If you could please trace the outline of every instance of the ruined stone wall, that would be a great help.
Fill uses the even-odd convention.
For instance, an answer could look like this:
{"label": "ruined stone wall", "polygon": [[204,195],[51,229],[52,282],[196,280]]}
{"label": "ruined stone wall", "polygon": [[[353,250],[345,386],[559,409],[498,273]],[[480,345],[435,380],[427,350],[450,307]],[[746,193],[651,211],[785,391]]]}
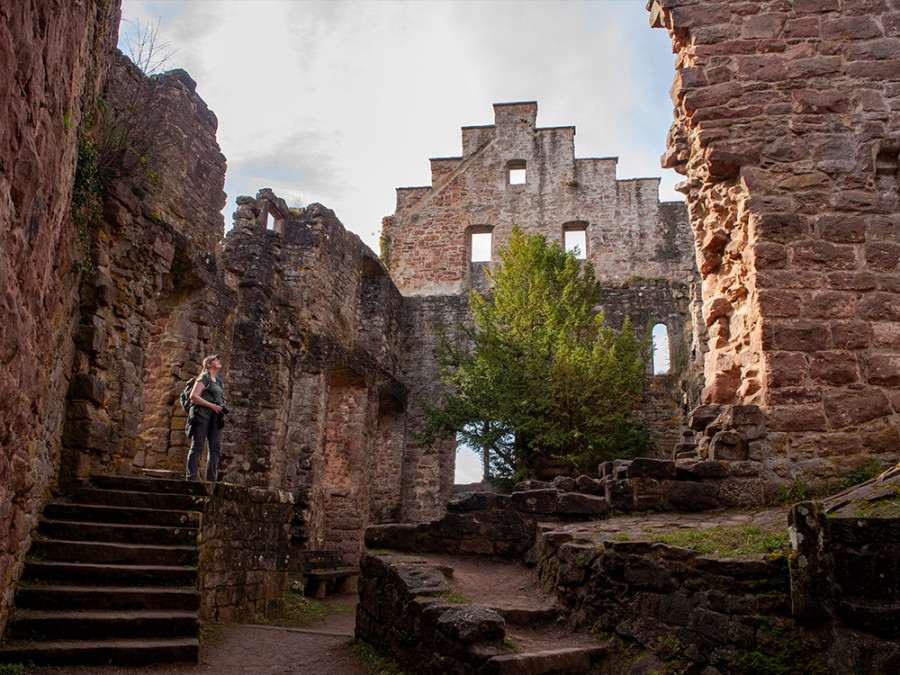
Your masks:
{"label": "ruined stone wall", "polygon": [[70,219],[70,204],[81,129],[93,109],[116,34],[119,19],[118,4],[95,1],[56,4],[24,1],[0,5],[0,148],[0,387],[0,582],[4,590],[0,603],[0,623],[2,627],[26,550],[28,537],[56,475],[65,396],[73,354],[78,279],[77,264],[81,257],[76,229]]}
{"label": "ruined stone wall", "polygon": [[[650,371],[640,414],[656,440],[658,453],[670,454],[682,439],[681,416],[684,409],[697,403],[696,386],[681,386],[690,377],[696,378],[705,347],[706,331],[698,330],[694,258],[685,208],[681,203],[659,203],[657,179],[616,180],[616,159],[575,159],[573,127],[536,129],[537,105],[532,103],[495,104],[495,125],[462,128],[462,157],[432,159],[432,186],[398,189],[396,212],[383,223],[382,255],[399,290],[408,298],[426,296],[430,307],[439,305],[442,298],[464,298],[472,288],[484,294],[490,290],[490,261],[471,261],[473,236],[490,233],[492,260],[510,235],[514,224],[529,234],[543,234],[549,243],[564,244],[566,230],[584,230],[586,254],[604,285],[600,308],[616,329],[629,316],[639,336],[659,322],[667,326],[671,360],[678,370],[672,382],[653,379]],[[436,404],[445,393],[441,386],[429,381],[440,376],[432,355],[437,339],[426,334],[435,321],[413,315],[410,330],[416,337],[407,350],[407,364],[425,401]],[[454,322],[466,316],[465,306],[450,311]],[[449,446],[438,451],[452,462]],[[409,416],[414,427],[419,416],[414,409]]]}
{"label": "ruined stone wall", "polygon": [[255,197],[239,197],[233,229],[227,234],[223,251],[224,276],[235,295],[226,382],[231,410],[223,443],[225,479],[235,483],[288,490],[296,497],[293,535],[297,546],[337,548],[353,559],[362,548],[362,530],[375,519],[397,518],[401,495],[400,479],[404,458],[404,413],[408,393],[400,378],[403,303],[377,256],[355,236],[345,230],[333,212],[318,204],[292,210],[268,188]]}
{"label": "ruined stone wall", "polygon": [[[492,259],[517,224],[526,234],[542,233],[550,243],[562,243],[565,229],[586,229],[586,257],[591,260],[601,280],[622,282],[635,277],[661,277],[690,284],[694,274],[691,243],[686,226],[684,207],[678,203],[660,204],[658,197],[659,179],[616,180],[616,159],[576,159],[574,152],[574,127],[536,128],[537,103],[496,104],[494,126],[462,128],[462,157],[432,159],[432,186],[398,189],[396,213],[384,222],[383,243],[392,277],[403,295],[443,295],[465,293],[473,284],[470,262],[472,233],[492,232]],[[517,167],[525,170],[524,183],[515,185]]]}
{"label": "ruined stone wall", "polygon": [[758,403],[767,410],[772,465],[783,477],[801,473],[807,478],[826,480],[860,465],[873,455],[884,465],[896,461],[900,418],[900,344],[897,323],[900,318],[898,207],[898,124],[900,13],[890,3],[840,0],[754,0],[738,3],[685,0],[653,0],[649,5],[652,25],[668,28],[677,57],[672,97],[676,114],[663,164],[682,172],[703,284],[703,314],[711,336],[706,362],[704,400],[711,403]]}
{"label": "ruined stone wall", "polygon": [[[90,250],[91,264],[81,288],[76,349],[63,436],[65,473],[80,476],[96,473],[130,474],[134,468],[183,469],[188,447],[183,421],[172,417],[183,382],[200,371],[203,356],[223,346],[228,316],[229,291],[216,273],[217,247],[223,231],[222,217],[225,162],[216,141],[217,120],[195,92],[195,84],[183,70],[147,77],[120,53],[114,60],[105,92],[106,105],[92,131],[101,163],[98,177],[103,181],[103,220],[91,234]],[[129,132],[131,136],[119,145],[108,140]]]}

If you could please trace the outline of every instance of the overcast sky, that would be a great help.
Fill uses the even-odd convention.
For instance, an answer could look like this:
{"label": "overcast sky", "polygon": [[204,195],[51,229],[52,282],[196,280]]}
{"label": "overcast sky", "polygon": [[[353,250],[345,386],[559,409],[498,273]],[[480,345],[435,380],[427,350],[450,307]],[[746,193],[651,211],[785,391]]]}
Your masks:
{"label": "overcast sky", "polygon": [[618,178],[661,176],[661,200],[682,199],[673,189],[680,177],[658,165],[673,112],[668,93],[674,74],[674,59],[666,30],[650,28],[644,0],[123,0],[120,45],[124,52],[136,26],[158,25],[157,46],[167,42],[165,69],[184,68],[198,82],[198,92],[219,118],[218,141],[227,160],[225,227],[230,228],[236,197],[270,187],[292,207],[320,201],[377,253],[381,219],[395,210],[395,188],[430,184],[429,158],[460,155],[462,126],[493,124],[493,102],[538,101],[538,127],[576,125],[576,157],[618,157]]}

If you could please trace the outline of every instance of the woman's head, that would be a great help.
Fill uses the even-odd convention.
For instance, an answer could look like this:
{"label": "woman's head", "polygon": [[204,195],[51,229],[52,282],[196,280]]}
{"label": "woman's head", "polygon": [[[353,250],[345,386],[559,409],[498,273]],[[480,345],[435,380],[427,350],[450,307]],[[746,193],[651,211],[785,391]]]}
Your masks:
{"label": "woman's head", "polygon": [[211,364],[216,371],[221,367],[219,360],[219,356],[216,354],[205,357],[203,361],[203,371],[207,372],[210,368]]}

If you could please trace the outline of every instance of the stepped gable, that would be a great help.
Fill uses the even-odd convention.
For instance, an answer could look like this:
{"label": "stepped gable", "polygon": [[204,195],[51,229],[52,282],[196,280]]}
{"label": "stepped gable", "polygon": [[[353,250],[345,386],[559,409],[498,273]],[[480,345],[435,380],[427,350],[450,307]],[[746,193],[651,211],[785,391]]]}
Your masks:
{"label": "stepped gable", "polygon": [[591,260],[601,280],[620,283],[636,276],[663,278],[689,284],[694,274],[693,253],[684,206],[679,203],[660,204],[658,196],[659,178],[616,179],[617,158],[576,158],[574,145],[575,127],[537,128],[537,102],[494,104],[494,125],[462,128],[462,153],[461,157],[431,159],[432,186],[397,189],[397,211],[385,221],[382,238],[392,277],[403,295],[445,295],[463,293],[478,283],[478,268],[469,265],[472,252],[472,235],[490,234],[491,260],[516,224],[525,232],[545,234],[549,242],[563,242],[564,232],[584,232],[583,254]]}

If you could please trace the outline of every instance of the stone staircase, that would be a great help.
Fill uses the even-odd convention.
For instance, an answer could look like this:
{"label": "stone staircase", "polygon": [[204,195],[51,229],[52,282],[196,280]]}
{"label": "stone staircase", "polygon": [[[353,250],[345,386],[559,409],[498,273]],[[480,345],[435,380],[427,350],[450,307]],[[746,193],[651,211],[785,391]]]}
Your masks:
{"label": "stone staircase", "polygon": [[50,503],[44,510],[15,598],[0,650],[0,662],[45,665],[141,665],[158,662],[197,661],[199,650],[198,540],[200,517],[199,507],[206,495],[204,484],[173,480],[97,476],[78,487],[70,497]]}

